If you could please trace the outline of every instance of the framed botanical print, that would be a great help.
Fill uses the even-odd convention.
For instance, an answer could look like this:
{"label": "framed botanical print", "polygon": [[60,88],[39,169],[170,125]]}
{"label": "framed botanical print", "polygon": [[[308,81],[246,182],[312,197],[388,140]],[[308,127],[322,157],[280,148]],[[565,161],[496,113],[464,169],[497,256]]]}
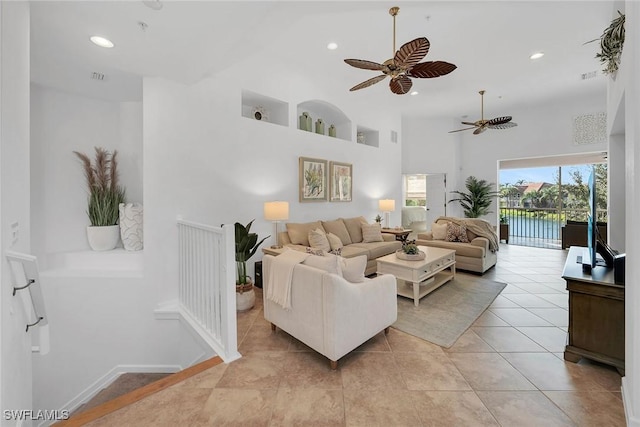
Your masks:
{"label": "framed botanical print", "polygon": [[328,164],[327,160],[299,157],[299,198],[300,202],[315,202],[326,201],[329,191],[327,178],[328,170]]}
{"label": "framed botanical print", "polygon": [[348,202],[352,201],[352,166],[351,164],[336,162],[331,162],[329,175],[330,183],[330,201],[343,201]]}

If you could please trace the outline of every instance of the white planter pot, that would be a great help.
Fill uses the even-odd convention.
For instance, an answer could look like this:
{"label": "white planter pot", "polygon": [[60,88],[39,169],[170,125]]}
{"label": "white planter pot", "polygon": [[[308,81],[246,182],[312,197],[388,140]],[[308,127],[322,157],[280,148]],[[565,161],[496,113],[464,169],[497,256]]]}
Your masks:
{"label": "white planter pot", "polygon": [[143,206],[138,203],[119,203],[119,219],[121,239],[125,250],[136,251],[143,249]]}
{"label": "white planter pot", "polygon": [[239,292],[239,288],[237,285],[236,298],[236,307],[237,311],[245,311],[250,309],[254,307],[256,298],[254,289],[252,285],[248,285],[247,288],[251,287],[250,290],[246,290]]}
{"label": "white planter pot", "polygon": [[120,235],[120,230],[118,225],[111,226],[87,226],[87,236],[90,247],[95,251],[106,251],[114,249],[118,242]]}

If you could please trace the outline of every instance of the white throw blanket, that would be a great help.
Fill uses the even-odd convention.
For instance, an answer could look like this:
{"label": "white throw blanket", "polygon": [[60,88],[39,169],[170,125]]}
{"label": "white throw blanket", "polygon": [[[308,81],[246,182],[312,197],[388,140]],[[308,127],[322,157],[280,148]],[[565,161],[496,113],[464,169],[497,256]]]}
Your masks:
{"label": "white throw blanket", "polygon": [[267,298],[288,310],[292,309],[291,302],[291,289],[293,270],[296,264],[302,263],[310,254],[304,252],[293,250],[287,250],[278,256],[274,257],[270,267],[267,290]]}

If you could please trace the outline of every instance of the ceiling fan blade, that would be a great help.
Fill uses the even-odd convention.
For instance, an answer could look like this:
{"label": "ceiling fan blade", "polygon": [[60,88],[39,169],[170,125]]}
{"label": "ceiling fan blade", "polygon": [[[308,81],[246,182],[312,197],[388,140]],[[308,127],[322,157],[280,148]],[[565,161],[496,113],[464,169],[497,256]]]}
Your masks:
{"label": "ceiling fan blade", "polygon": [[390,84],[390,88],[392,92],[399,95],[408,93],[412,86],[411,80],[405,75],[403,75],[396,77],[392,78]]}
{"label": "ceiling fan blade", "polygon": [[405,67],[411,66],[416,64],[426,56],[430,47],[430,43],[426,37],[419,37],[401,46],[394,56],[394,63],[400,66]]}
{"label": "ceiling fan blade", "polygon": [[473,133],[475,135],[477,135],[484,132],[487,128],[486,126],[480,126],[482,127],[478,127]]}
{"label": "ceiling fan blade", "polygon": [[505,129],[512,128],[517,126],[517,124],[513,122],[507,122],[509,123],[495,124],[496,125],[489,124],[488,127],[492,129]]}
{"label": "ceiling fan blade", "polygon": [[499,117],[492,119],[488,121],[489,125],[498,125],[507,123],[511,121],[513,117],[509,116],[502,116],[504,117]]}
{"label": "ceiling fan blade", "polygon": [[415,65],[408,70],[408,75],[412,77],[423,78],[432,78],[437,77],[448,74],[455,70],[458,67],[455,65],[447,62],[441,61],[427,61],[429,62],[420,63]]}
{"label": "ceiling fan blade", "polygon": [[476,127],[479,126],[477,123],[471,122],[467,122],[463,121],[460,123],[467,125]]}
{"label": "ceiling fan blade", "polygon": [[450,131],[447,133],[452,133],[464,131],[473,129],[476,127],[474,126],[472,127],[464,128],[456,130]]}
{"label": "ceiling fan blade", "polygon": [[377,76],[367,80],[351,88],[350,91],[353,91],[368,87],[383,80],[383,79],[387,76],[383,74],[378,76]]}
{"label": "ceiling fan blade", "polygon": [[384,65],[371,61],[355,59],[345,59],[344,62],[356,68],[362,69],[373,70],[382,70],[386,67]]}

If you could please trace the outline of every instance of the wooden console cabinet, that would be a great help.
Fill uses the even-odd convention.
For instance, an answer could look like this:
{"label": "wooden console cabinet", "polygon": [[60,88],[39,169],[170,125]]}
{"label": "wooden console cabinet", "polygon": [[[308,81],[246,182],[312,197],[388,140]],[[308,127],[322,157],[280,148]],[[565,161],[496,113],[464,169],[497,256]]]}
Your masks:
{"label": "wooden console cabinet", "polygon": [[565,265],[563,277],[566,281],[569,294],[569,316],[568,339],[564,354],[564,359],[573,362],[577,362],[583,357],[614,366],[623,376],[625,365],[625,323],[624,309],[625,301],[625,286],[614,284],[614,277],[613,270],[602,267],[596,267],[592,270],[592,274],[584,273],[581,264],[576,262],[576,258],[584,252],[585,248],[579,247],[571,247]]}

